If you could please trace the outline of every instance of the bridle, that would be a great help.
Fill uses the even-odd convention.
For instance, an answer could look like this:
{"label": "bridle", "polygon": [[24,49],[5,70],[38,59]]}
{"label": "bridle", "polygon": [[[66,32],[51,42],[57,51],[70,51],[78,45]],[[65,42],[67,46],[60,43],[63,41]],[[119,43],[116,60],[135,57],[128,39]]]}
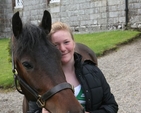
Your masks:
{"label": "bridle", "polygon": [[18,84],[20,84],[22,86],[28,91],[35,97],[37,101],[36,102],[38,106],[42,108],[45,107],[46,101],[54,95],[59,92],[66,89],[71,89],[73,92],[73,88],[72,85],[66,82],[61,83],[55,86],[51,89],[46,92],[42,95],[39,95],[37,91],[27,84],[18,74],[15,63],[14,64],[13,50],[12,52],[12,69],[13,67],[12,71],[14,75],[14,80],[16,89],[19,93],[24,94],[22,90],[18,88]]}
{"label": "bridle", "polygon": [[[73,92],[73,88],[72,85],[66,82],[61,83],[55,86],[51,89],[46,92],[42,95],[40,95],[36,92],[38,91],[36,91],[25,82],[18,74],[16,68],[15,68],[12,70],[14,75],[14,80],[16,89],[19,93],[24,94],[21,89],[18,88],[18,83],[21,85],[35,97],[37,101],[36,103],[37,103],[39,107],[45,107],[45,104],[47,100],[57,93],[65,89],[71,89]],[[12,64],[14,65],[13,61]]]}

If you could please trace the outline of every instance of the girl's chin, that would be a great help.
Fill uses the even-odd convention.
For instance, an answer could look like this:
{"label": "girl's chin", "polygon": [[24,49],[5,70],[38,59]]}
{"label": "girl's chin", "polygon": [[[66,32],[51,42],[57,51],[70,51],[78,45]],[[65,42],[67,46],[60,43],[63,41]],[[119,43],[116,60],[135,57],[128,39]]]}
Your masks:
{"label": "girl's chin", "polygon": [[62,58],[61,60],[62,64],[65,64],[69,62],[70,61],[66,58]]}
{"label": "girl's chin", "polygon": [[68,62],[67,60],[61,60],[62,64],[64,64]]}

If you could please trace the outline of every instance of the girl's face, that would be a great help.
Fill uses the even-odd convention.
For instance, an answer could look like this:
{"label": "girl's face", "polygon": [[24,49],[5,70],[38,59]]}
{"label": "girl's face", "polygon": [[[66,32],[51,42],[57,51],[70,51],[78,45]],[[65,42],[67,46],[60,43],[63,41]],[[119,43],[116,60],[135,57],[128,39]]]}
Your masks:
{"label": "girl's face", "polygon": [[52,34],[51,38],[52,42],[60,51],[62,55],[62,56],[61,60],[62,64],[66,64],[70,62],[73,62],[74,60],[74,53],[75,43],[71,36],[71,35],[68,31],[62,30],[60,30],[58,31],[53,34]]}

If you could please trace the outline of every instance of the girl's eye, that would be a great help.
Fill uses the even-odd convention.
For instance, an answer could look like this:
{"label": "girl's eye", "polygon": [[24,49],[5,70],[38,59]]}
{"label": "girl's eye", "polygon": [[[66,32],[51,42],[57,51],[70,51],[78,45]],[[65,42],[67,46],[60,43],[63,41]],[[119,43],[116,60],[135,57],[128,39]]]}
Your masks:
{"label": "girl's eye", "polygon": [[57,44],[52,44],[55,46],[57,46]]}
{"label": "girl's eye", "polygon": [[58,44],[54,44],[54,45],[58,50]]}
{"label": "girl's eye", "polygon": [[70,41],[66,41],[65,44],[68,44],[69,42]]}

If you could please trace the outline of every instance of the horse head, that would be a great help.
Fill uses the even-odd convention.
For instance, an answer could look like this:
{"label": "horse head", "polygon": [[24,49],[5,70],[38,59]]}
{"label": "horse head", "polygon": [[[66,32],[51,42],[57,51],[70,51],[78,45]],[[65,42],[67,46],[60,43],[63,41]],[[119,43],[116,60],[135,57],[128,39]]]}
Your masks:
{"label": "horse head", "polygon": [[49,35],[48,35],[51,29],[51,16],[49,12],[44,10],[44,14],[40,26],[37,26],[29,23],[23,24],[18,12],[13,15],[12,22],[12,28],[14,36],[12,38],[12,55],[13,71],[15,78],[15,82],[17,85],[17,80],[21,88],[21,92],[25,95],[27,99],[33,101],[37,101],[40,107],[44,107],[45,108],[52,113],[83,113],[83,110],[81,106],[74,96],[72,89],[70,84],[67,83],[61,66],[61,55],[59,51],[48,39]]}

